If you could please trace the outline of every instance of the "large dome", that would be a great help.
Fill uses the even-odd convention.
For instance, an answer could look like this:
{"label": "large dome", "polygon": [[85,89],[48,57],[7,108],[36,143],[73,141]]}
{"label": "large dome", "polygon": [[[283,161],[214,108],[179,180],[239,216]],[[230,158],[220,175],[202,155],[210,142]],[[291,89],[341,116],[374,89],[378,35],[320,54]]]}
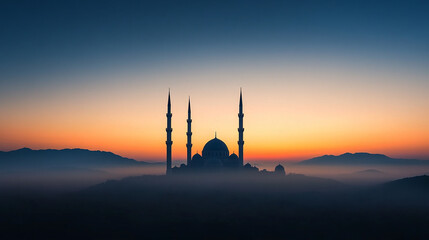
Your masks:
{"label": "large dome", "polygon": [[207,142],[204,147],[202,153],[204,159],[215,157],[220,158],[227,158],[229,155],[229,151],[227,146],[224,142],[219,139],[215,138]]}

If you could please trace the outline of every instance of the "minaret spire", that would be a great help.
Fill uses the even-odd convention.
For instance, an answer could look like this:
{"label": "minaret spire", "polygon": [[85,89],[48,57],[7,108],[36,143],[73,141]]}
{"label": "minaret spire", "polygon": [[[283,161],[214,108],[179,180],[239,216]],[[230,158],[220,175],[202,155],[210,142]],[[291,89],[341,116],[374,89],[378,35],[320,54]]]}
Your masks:
{"label": "minaret spire", "polygon": [[191,108],[190,97],[189,95],[188,102],[188,118],[191,118]]}
{"label": "minaret spire", "polygon": [[243,111],[242,95],[242,90],[240,87],[240,93],[239,108],[239,112],[242,113]]}
{"label": "minaret spire", "polygon": [[167,126],[166,130],[167,134],[166,146],[167,144],[166,155],[166,174],[170,174],[171,172],[172,157],[171,156],[171,148],[173,143],[171,139],[172,132],[171,123],[172,114],[171,112],[170,89],[168,95],[167,114],[166,113],[167,121]]}
{"label": "minaret spire", "polygon": [[170,90],[169,88],[168,97],[168,106],[166,107],[168,107],[167,111],[169,112],[167,113],[171,113],[171,105],[170,94]]}
{"label": "minaret spire", "polygon": [[238,115],[239,119],[239,126],[238,130],[239,136],[238,144],[239,148],[239,160],[242,167],[243,164],[243,144],[244,146],[243,134],[244,130],[243,125],[243,118],[244,116],[243,111],[242,94],[242,90],[240,87],[240,94],[239,107],[239,111]]}
{"label": "minaret spire", "polygon": [[191,116],[191,107],[190,98],[189,96],[188,105],[188,111],[187,128],[187,134],[186,132],[187,138],[187,145],[186,143],[187,151],[187,164],[189,167],[191,163],[192,153],[192,141],[191,137],[192,137],[191,125],[192,121]]}

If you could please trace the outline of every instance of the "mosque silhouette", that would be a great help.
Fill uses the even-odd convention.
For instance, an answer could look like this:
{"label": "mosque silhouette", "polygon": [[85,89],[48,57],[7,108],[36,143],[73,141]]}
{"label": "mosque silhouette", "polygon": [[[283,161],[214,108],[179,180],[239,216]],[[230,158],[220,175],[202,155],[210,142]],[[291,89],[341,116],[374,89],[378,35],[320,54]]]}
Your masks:
{"label": "mosque silhouette", "polygon": [[[242,91],[240,88],[238,121],[239,119],[238,136],[238,157],[235,153],[229,154],[229,150],[227,146],[222,140],[218,139],[215,132],[215,137],[206,143],[204,147],[201,155],[197,153],[192,156],[192,135],[191,126],[192,122],[191,115],[191,108],[190,97],[188,102],[187,137],[187,162],[179,167],[172,168],[172,134],[171,119],[172,121],[170,90],[168,94],[167,113],[167,126],[166,130],[167,134],[166,146],[167,144],[166,157],[166,171],[167,175],[176,173],[193,172],[233,171],[243,171],[248,172],[270,174],[274,172],[264,170],[260,172],[258,168],[250,165],[249,163],[243,166],[243,149],[244,145],[243,134],[244,130],[243,125],[243,120],[244,116],[243,109]],[[284,167],[279,164],[275,169],[274,174],[285,175]]]}

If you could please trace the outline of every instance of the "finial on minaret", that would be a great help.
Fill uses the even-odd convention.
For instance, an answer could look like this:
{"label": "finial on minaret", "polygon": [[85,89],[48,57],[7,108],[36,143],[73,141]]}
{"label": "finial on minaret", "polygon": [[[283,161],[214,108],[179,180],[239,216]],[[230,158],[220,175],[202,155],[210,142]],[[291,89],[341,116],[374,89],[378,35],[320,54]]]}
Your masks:
{"label": "finial on minaret", "polygon": [[217,132],[215,130],[215,138],[217,138]]}

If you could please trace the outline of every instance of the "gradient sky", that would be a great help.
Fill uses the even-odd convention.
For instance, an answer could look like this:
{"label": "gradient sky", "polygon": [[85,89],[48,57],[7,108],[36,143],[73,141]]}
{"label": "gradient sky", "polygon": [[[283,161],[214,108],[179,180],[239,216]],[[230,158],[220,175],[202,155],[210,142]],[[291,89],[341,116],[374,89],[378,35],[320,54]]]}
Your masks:
{"label": "gradient sky", "polygon": [[320,155],[353,152],[383,153],[393,157],[429,159],[429,3],[425,1],[309,1],[294,1],[137,1],[1,1],[0,7],[0,150],[11,150],[23,147],[38,149],[55,148],[84,148],[109,151],[140,160],[161,160],[165,154],[165,114],[168,88],[171,88],[173,117],[173,159],[186,158],[186,112],[188,95],[192,101],[194,151],[200,151],[217,130],[218,137],[226,142],[231,152],[237,152],[238,103],[239,87],[243,88],[245,119],[245,159],[276,159],[299,160]]}

